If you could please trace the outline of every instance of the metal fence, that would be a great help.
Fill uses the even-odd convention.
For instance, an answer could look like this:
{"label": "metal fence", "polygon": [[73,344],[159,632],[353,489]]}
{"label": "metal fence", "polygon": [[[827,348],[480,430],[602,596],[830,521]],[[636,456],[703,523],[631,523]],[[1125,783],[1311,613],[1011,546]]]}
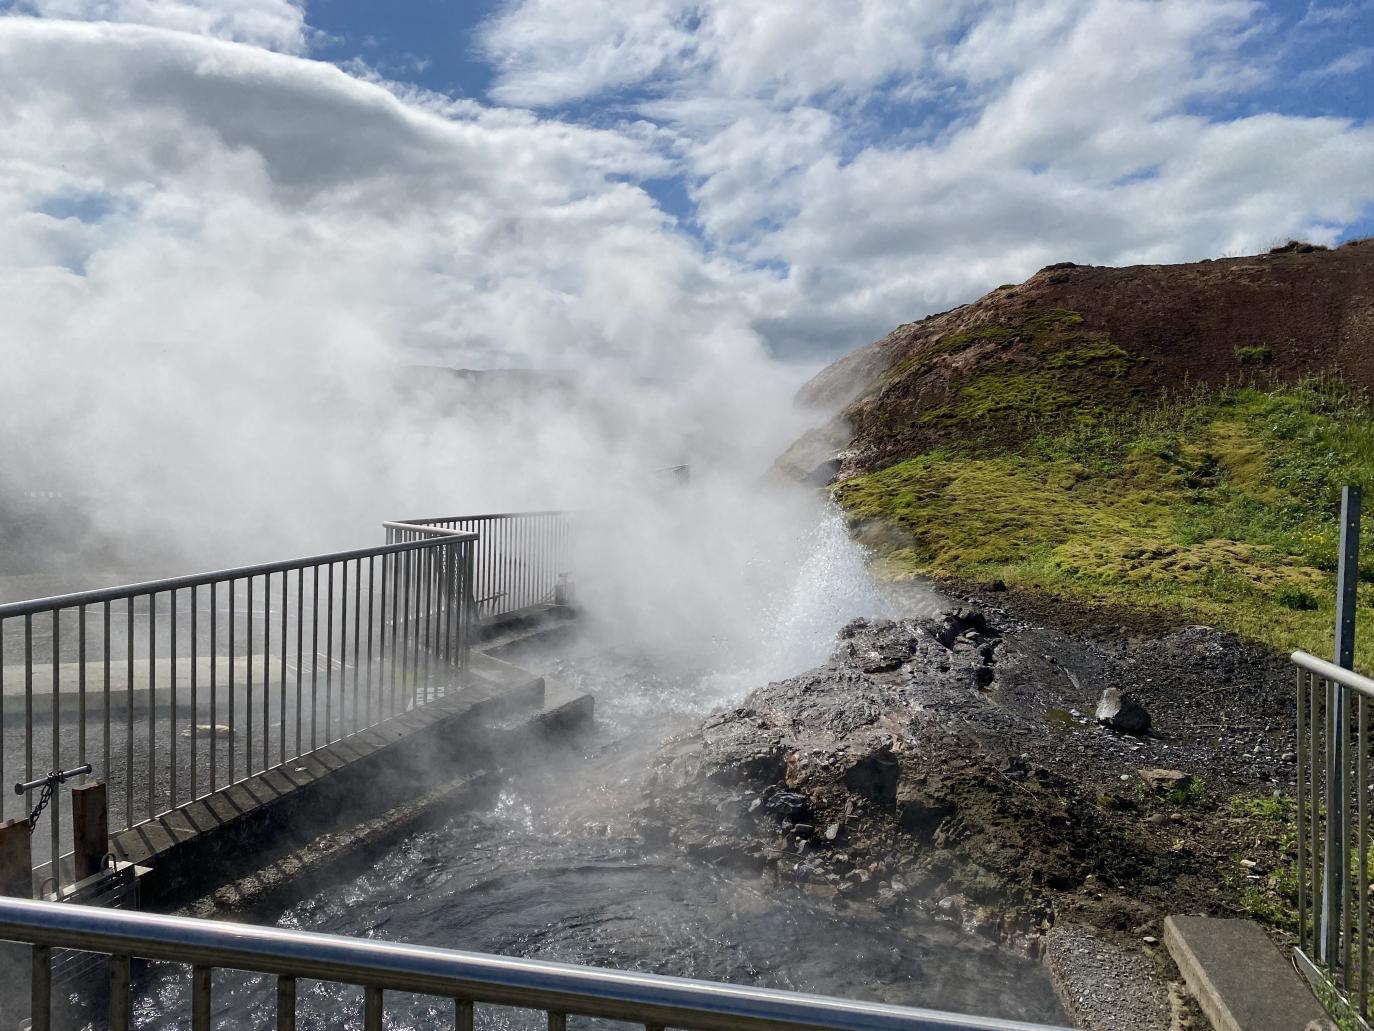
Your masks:
{"label": "metal fence", "polygon": [[191,1026],[196,1031],[210,1029],[214,969],[220,968],[261,973],[277,977],[277,1029],[296,1027],[298,978],[363,986],[363,1025],[366,1031],[383,1028],[385,991],[420,993],[453,1000],[455,1028],[472,1031],[475,1005],[486,1004],[544,1011],[551,1031],[565,1031],[570,1014],[641,1024],[651,1031],[669,1027],[707,1031],[790,1031],[794,1029],[846,1029],[850,1031],[1043,1031],[1046,1026],[741,986],[290,930],[0,898],[0,939],[31,944],[31,1010],[33,1031],[51,1028],[51,966],[53,949],[77,949],[111,956],[108,1027],[120,1031],[130,1027],[131,959],[162,960],[191,966]]}
{"label": "metal fence", "polygon": [[1367,1020],[1370,997],[1369,871],[1371,863],[1368,815],[1370,784],[1369,714],[1374,701],[1374,680],[1301,651],[1291,656],[1297,670],[1297,774],[1296,807],[1299,958],[1308,975],[1322,977],[1330,987],[1349,997],[1351,1008]]}
{"label": "metal fence", "polygon": [[474,533],[480,536],[474,547],[474,588],[479,615],[489,618],[554,601],[570,571],[570,519],[568,513],[557,511],[541,511],[411,519],[386,524],[398,533],[422,527]]}
{"label": "metal fence", "polygon": [[[128,828],[343,737],[447,690],[466,666],[472,619],[473,532],[439,529],[375,547],[0,605],[0,785],[90,763],[109,786],[111,829]],[[34,865],[62,855],[62,791],[51,794],[48,841],[33,840]],[[18,799],[0,790],[0,819],[26,814],[33,798]]]}

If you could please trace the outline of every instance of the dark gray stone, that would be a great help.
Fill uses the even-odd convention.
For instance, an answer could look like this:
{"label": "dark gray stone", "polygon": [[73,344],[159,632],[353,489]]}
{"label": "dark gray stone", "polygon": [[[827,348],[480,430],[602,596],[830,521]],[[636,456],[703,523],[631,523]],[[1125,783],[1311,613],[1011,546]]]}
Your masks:
{"label": "dark gray stone", "polygon": [[1115,688],[1108,688],[1103,693],[1097,705],[1095,715],[1097,722],[1113,730],[1130,734],[1144,734],[1150,730],[1151,722],[1149,714],[1143,706],[1129,695]]}

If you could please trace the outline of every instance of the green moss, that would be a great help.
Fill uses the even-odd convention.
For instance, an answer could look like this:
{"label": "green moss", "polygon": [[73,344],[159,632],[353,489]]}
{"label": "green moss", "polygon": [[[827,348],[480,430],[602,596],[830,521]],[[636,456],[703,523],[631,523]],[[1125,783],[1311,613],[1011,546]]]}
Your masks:
{"label": "green moss", "polygon": [[[1337,383],[1316,381],[1267,391],[1252,388],[1200,391],[1145,404],[1076,405],[1075,385],[1025,371],[995,379],[990,372],[968,382],[955,405],[941,416],[960,429],[999,417],[1022,428],[999,444],[976,438],[968,445],[949,433],[950,443],[883,470],[844,482],[835,491],[886,576],[929,574],[1004,582],[1092,604],[1115,604],[1187,623],[1207,622],[1288,649],[1328,652],[1332,630],[1339,488],[1346,482],[1374,487],[1374,405]],[[1367,670],[1374,657],[1374,519],[1365,520],[1359,600],[1368,617],[1359,621],[1357,656]],[[1064,405],[1090,413],[1082,420],[1058,418]]]}
{"label": "green moss", "polygon": [[1294,807],[1293,799],[1283,796],[1241,794],[1232,796],[1225,801],[1224,807],[1230,815],[1258,822],[1288,823],[1293,817]]}
{"label": "green moss", "polygon": [[1261,345],[1253,346],[1238,346],[1234,348],[1234,354],[1240,364],[1265,364],[1272,358],[1272,350],[1267,346]]}
{"label": "green moss", "polygon": [[1205,801],[1206,795],[1205,785],[1199,777],[1189,777],[1177,788],[1165,793],[1164,798],[1175,806],[1188,807],[1200,805]]}

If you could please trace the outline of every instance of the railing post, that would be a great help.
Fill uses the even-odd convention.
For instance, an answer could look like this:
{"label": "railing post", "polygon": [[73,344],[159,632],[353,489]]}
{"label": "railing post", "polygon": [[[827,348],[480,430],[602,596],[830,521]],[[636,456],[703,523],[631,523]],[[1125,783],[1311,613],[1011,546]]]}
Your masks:
{"label": "railing post", "polygon": [[383,989],[375,986],[366,986],[364,992],[364,1031],[382,1031],[383,1025]]}
{"label": "railing post", "polygon": [[132,960],[128,955],[111,955],[109,962],[109,1017],[108,1024],[111,1031],[128,1031],[130,1025],[131,1007]]}
{"label": "railing post", "polygon": [[[1321,917],[1320,960],[1330,968],[1341,962],[1341,930],[1345,923],[1347,893],[1349,833],[1348,806],[1347,696],[1339,684],[1327,681],[1327,734],[1326,833]],[[1359,486],[1346,486],[1342,493],[1337,591],[1337,619],[1334,662],[1346,669],[1353,668],[1355,641],[1355,604],[1359,573],[1358,566],[1360,519],[1362,496]]]}
{"label": "railing post", "polygon": [[51,1031],[51,971],[52,951],[50,947],[41,945],[33,945],[31,949],[30,1009],[31,1031]]}
{"label": "railing post", "polygon": [[296,1023],[296,1004],[297,984],[296,977],[282,975],[277,978],[277,993],[276,1026],[277,1031],[295,1031]]}
{"label": "railing post", "polygon": [[108,817],[106,784],[102,781],[95,781],[72,788],[72,814],[74,879],[78,881],[96,874],[101,870],[103,859],[108,850]]}
{"label": "railing post", "polygon": [[[29,827],[25,818],[0,823],[0,895],[31,899],[33,886]],[[27,949],[19,943],[0,942],[0,1018],[5,1028],[15,1028],[26,1015],[25,1008],[28,1003],[30,966],[27,960]]]}
{"label": "railing post", "polygon": [[192,971],[192,1031],[210,1031],[211,1022],[212,982],[213,967],[194,965]]}

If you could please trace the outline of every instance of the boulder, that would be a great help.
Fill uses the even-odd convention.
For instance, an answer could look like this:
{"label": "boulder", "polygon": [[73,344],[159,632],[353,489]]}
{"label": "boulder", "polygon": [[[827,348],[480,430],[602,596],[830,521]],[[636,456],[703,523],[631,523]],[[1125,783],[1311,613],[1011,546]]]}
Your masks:
{"label": "boulder", "polygon": [[1150,730],[1151,722],[1149,714],[1143,706],[1129,695],[1115,688],[1108,688],[1103,693],[1097,705],[1095,716],[1098,723],[1113,730],[1130,734],[1145,734]]}

